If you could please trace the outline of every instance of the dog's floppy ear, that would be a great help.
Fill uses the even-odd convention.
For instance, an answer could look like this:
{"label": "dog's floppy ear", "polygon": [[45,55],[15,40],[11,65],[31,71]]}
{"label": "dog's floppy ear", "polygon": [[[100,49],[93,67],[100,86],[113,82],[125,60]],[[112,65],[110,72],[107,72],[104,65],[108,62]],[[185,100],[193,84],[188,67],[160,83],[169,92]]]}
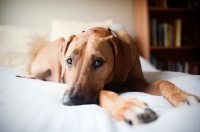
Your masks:
{"label": "dog's floppy ear", "polygon": [[124,39],[117,36],[118,37],[116,37],[112,35],[109,38],[108,36],[108,41],[111,45],[113,49],[114,53],[115,63],[114,61],[115,65],[115,68],[117,75],[121,81],[125,82],[131,69],[132,65],[133,50],[131,46],[127,42],[123,40]]}
{"label": "dog's floppy ear", "polygon": [[71,35],[73,36],[70,36],[68,40],[64,42],[63,43],[60,48],[59,51],[59,58],[61,66],[61,79],[63,79],[65,71],[65,55],[69,46],[71,42],[75,36],[76,35]]}

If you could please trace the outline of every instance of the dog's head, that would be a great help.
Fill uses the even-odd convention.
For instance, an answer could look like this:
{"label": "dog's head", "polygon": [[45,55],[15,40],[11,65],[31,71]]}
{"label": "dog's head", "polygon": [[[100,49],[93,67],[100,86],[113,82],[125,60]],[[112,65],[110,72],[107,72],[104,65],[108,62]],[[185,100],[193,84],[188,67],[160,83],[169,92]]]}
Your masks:
{"label": "dog's head", "polygon": [[110,82],[116,76],[123,81],[125,81],[131,68],[132,62],[131,58],[132,58],[133,53],[130,45],[121,40],[110,30],[102,28],[94,28],[75,36],[76,35],[71,36],[67,41],[63,43],[60,49],[60,61],[62,68],[61,78],[63,79],[64,83],[68,83],[68,88],[65,92],[63,98],[63,104],[68,105],[77,105],[86,104],[97,103],[100,90],[104,88],[104,85]]}

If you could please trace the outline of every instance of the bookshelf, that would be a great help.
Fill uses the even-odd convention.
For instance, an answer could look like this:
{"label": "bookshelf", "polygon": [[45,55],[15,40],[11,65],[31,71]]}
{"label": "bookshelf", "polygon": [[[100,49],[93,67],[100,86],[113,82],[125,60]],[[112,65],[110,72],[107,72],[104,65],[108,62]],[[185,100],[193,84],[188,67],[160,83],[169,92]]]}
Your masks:
{"label": "bookshelf", "polygon": [[[192,74],[200,74],[200,4],[198,0],[134,0],[134,11],[135,21],[136,35],[136,39],[147,39],[147,42],[136,41],[139,51],[142,56],[148,60],[157,68],[162,70],[166,70],[182,72],[186,72]],[[142,30],[140,22],[146,18],[147,24],[143,27],[147,27],[149,29]],[[144,51],[147,49],[143,47],[148,48],[148,52]]]}

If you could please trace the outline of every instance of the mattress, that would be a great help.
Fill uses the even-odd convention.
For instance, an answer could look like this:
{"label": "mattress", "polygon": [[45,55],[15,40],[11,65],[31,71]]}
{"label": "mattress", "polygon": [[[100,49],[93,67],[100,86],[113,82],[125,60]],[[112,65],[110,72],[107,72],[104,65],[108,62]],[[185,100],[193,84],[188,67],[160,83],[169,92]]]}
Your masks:
{"label": "mattress", "polygon": [[[159,118],[153,122],[136,126],[132,126],[122,121],[118,121],[111,117],[111,115],[104,109],[95,104],[75,106],[64,106],[62,103],[62,96],[68,85],[38,80],[23,78],[17,78],[16,75],[22,75],[26,74],[20,71],[4,67],[0,67],[0,132],[19,132],[23,131],[28,132],[141,132],[145,131],[172,132],[200,132],[200,105],[186,106],[175,108],[164,98],[160,96],[156,96],[140,92],[133,92],[121,93],[120,96],[124,98],[130,98],[134,97],[145,102],[158,114]],[[162,79],[170,81],[175,84],[180,88],[195,95],[200,96],[200,75],[191,75],[183,73],[179,73],[166,71],[159,71],[152,66],[144,59],[141,58],[142,67],[145,77],[150,82]]]}

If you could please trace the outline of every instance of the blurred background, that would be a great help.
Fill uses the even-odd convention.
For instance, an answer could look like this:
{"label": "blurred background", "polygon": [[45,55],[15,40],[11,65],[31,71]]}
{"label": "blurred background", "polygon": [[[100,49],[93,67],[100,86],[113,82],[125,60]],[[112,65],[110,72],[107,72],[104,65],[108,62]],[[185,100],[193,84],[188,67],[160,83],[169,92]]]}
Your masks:
{"label": "blurred background", "polygon": [[132,38],[136,44],[141,56],[152,63],[157,69],[190,73],[191,74],[200,74],[200,23],[200,0],[0,0],[0,25],[11,25],[42,30],[48,32],[52,32],[51,24],[52,20],[58,19],[63,20],[68,20],[89,22],[96,21],[102,21],[110,19],[112,20],[114,29],[125,30]]}
{"label": "blurred background", "polygon": [[51,20],[56,19],[72,20],[83,21],[100,21],[108,19],[112,19],[114,23],[118,23],[122,24],[125,30],[134,38],[134,27],[133,4],[133,0],[0,0],[0,24],[14,25],[19,26],[34,28],[46,31],[50,31],[50,24]]}

